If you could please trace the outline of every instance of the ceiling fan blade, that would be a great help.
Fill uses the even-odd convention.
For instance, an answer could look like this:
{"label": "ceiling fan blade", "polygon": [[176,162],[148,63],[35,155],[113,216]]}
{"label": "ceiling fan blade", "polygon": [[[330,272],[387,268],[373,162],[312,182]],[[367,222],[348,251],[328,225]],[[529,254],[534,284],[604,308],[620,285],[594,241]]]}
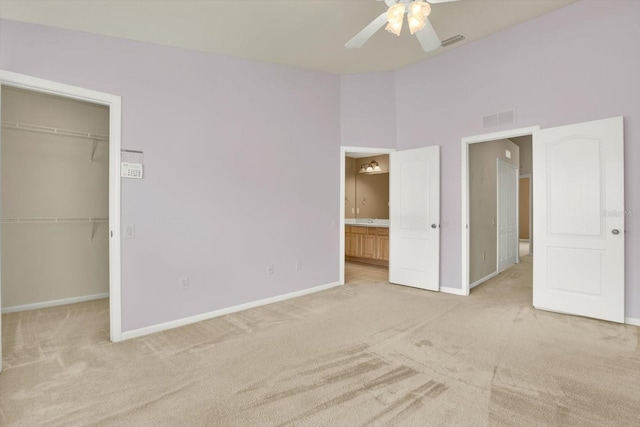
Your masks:
{"label": "ceiling fan blade", "polygon": [[425,24],[424,28],[416,32],[415,34],[419,41],[422,47],[425,52],[429,52],[437,49],[441,46],[441,42],[429,20],[425,18]]}
{"label": "ceiling fan blade", "polygon": [[[379,1],[384,1],[387,6],[390,7],[396,4],[397,4],[398,0],[376,0]],[[451,1],[456,1],[454,0],[448,0]]]}
{"label": "ceiling fan blade", "polygon": [[380,15],[369,24],[361,31],[345,44],[345,48],[358,48],[362,46],[368,39],[387,23],[387,13],[386,11]]}

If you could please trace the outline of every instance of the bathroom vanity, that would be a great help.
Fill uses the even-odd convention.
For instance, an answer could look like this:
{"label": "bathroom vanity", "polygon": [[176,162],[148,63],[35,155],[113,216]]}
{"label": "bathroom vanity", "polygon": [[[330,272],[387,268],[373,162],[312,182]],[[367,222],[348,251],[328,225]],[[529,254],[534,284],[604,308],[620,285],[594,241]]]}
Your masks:
{"label": "bathroom vanity", "polygon": [[384,266],[388,266],[389,254],[389,227],[388,220],[347,220],[345,223],[345,258],[350,261],[354,261]]}

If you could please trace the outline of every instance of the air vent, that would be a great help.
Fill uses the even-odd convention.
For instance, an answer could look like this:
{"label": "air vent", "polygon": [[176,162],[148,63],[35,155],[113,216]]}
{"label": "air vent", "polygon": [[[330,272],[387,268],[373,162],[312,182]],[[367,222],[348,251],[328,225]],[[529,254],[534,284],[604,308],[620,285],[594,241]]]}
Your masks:
{"label": "air vent", "polygon": [[515,110],[507,111],[489,115],[483,117],[483,128],[487,128],[491,127],[498,126],[515,123]]}
{"label": "air vent", "polygon": [[441,44],[442,47],[446,47],[459,42],[463,40],[465,40],[466,37],[460,34],[453,36],[442,41]]}

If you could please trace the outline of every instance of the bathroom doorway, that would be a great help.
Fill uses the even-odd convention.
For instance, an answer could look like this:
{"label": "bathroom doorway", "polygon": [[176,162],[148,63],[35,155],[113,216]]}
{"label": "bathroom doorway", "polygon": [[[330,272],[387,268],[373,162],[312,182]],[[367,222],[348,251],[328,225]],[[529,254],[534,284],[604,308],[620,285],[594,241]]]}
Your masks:
{"label": "bathroom doorway", "polygon": [[388,262],[389,258],[389,153],[396,151],[387,149],[356,147],[341,147],[340,234],[340,284],[387,282],[389,278]]}

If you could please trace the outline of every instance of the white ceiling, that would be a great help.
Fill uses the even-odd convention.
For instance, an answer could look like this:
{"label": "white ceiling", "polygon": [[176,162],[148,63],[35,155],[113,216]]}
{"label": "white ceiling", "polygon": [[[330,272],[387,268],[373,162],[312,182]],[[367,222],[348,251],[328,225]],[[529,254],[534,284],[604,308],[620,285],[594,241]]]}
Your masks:
{"label": "white ceiling", "polygon": [[491,34],[575,2],[577,0],[467,0],[433,5],[430,19],[441,40],[461,33],[466,36],[466,40],[447,48],[442,48],[429,54],[424,53],[415,37],[409,34],[406,24],[399,38],[381,29],[361,49],[346,49],[343,44],[386,9],[384,2],[370,0],[109,0],[0,0],[0,17],[10,19],[148,42],[340,74],[394,70]]}

